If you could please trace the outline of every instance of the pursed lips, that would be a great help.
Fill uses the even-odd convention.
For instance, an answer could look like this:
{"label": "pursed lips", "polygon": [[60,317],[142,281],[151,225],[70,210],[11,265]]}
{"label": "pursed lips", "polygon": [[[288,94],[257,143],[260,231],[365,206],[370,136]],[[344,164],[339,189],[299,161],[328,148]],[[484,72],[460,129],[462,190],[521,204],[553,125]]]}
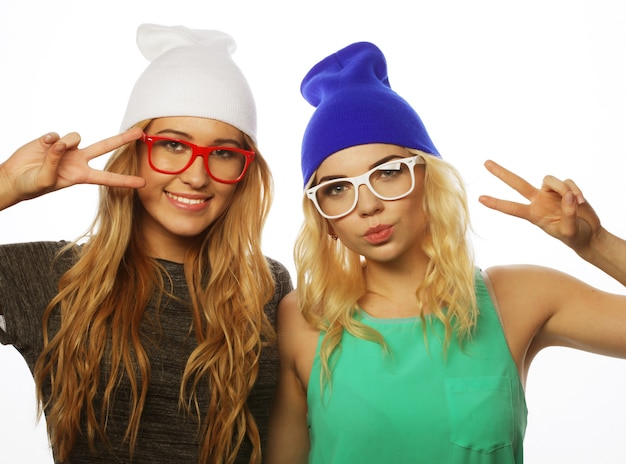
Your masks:
{"label": "pursed lips", "polygon": [[390,237],[393,231],[393,226],[389,225],[379,225],[374,227],[369,228],[364,235],[364,239],[370,243],[374,245],[385,243]]}
{"label": "pursed lips", "polygon": [[377,226],[369,228],[364,234],[364,236],[380,233],[380,232],[390,228],[393,226],[387,225],[377,225]]}

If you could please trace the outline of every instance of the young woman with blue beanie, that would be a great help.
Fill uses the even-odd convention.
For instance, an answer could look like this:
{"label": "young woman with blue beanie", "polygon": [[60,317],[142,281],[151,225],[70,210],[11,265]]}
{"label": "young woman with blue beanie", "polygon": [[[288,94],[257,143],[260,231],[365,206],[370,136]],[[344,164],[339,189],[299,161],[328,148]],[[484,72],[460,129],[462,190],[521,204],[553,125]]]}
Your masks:
{"label": "young woman with blue beanie", "polygon": [[[58,463],[260,463],[271,399],[277,382],[277,355],[273,325],[278,302],[293,288],[286,267],[262,254],[261,232],[271,202],[272,176],[257,147],[255,103],[247,81],[232,58],[236,43],[224,32],[145,24],[139,27],[136,41],[150,63],[133,88],[122,125],[122,134],[79,150],[80,136],[50,134],[28,144],[0,165],[0,208],[6,208],[18,202],[79,183],[101,184],[100,204],[92,227],[80,242],[29,243],[0,246],[0,343],[14,345],[23,355],[34,374],[38,396],[46,416],[54,459]],[[87,162],[116,148],[103,172],[90,168]]]}
{"label": "young woman with blue beanie", "polygon": [[626,296],[603,293],[563,273],[537,266],[503,266],[480,271],[474,262],[468,237],[468,207],[462,179],[456,170],[440,156],[415,110],[390,87],[384,55],[374,44],[359,41],[327,57],[312,68],[302,82],[302,95],[316,108],[304,133],[302,152],[304,223],[296,243],[297,290],[284,299],[279,308],[278,331],[281,372],[268,444],[268,463],[413,463],[522,463],[527,414],[524,386],[531,361],[542,348],[557,345],[626,358]]}

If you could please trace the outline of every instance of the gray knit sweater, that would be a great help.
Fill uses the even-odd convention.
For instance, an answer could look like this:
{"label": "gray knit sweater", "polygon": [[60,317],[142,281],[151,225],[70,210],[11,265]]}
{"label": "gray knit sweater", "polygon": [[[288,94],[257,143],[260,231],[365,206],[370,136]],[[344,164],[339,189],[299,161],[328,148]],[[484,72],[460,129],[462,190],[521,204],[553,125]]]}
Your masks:
{"label": "gray knit sweater", "polygon": [[[154,307],[147,308],[142,328],[143,335],[149,342],[143,344],[150,358],[152,376],[139,430],[138,442],[132,462],[153,464],[198,463],[198,422],[180,411],[178,401],[181,378],[186,361],[196,344],[191,321],[191,314],[186,304],[170,299],[158,312]],[[4,314],[4,327],[0,325],[0,343],[13,345],[24,357],[31,371],[42,348],[42,314],[47,304],[56,293],[59,278],[73,263],[72,258],[52,259],[65,242],[37,242],[0,246],[0,313]],[[122,441],[128,418],[129,382],[122,381],[115,397],[107,428],[110,448],[98,443],[96,453],[90,451],[85,437],[81,436],[74,448],[71,463],[131,463],[127,444]],[[278,375],[278,358],[276,346],[263,349],[258,378],[248,402],[261,434],[262,442],[265,442],[270,405]],[[286,267],[276,261],[268,259],[276,284],[275,294],[264,310],[274,324],[277,304],[293,287]],[[182,264],[162,261],[174,285],[174,294],[184,302],[190,301]],[[240,451],[237,463],[249,463],[250,443],[246,442]],[[50,321],[51,331],[56,332],[60,320],[56,315]],[[198,393],[201,399],[207,396],[207,391]],[[203,402],[199,410],[206,410]]]}

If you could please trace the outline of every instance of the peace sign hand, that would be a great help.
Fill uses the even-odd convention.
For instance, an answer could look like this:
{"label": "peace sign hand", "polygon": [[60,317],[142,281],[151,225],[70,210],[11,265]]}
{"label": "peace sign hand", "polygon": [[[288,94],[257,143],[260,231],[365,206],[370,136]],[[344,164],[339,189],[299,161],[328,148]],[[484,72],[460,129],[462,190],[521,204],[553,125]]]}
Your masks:
{"label": "peace sign hand", "polygon": [[578,186],[571,180],[562,181],[553,176],[546,176],[540,189],[536,188],[520,177],[490,160],[484,164],[488,171],[529,200],[530,204],[523,204],[483,195],[478,199],[481,203],[490,208],[506,214],[525,219],[539,227],[550,235],[560,240],[573,249],[578,252],[590,246],[593,235],[598,233],[601,228],[600,220],[594,210],[585,200]]}
{"label": "peace sign hand", "polygon": [[93,184],[117,187],[139,188],[145,185],[144,179],[140,177],[124,175],[91,168],[88,163],[93,159],[140,138],[142,133],[141,129],[134,128],[121,134],[102,140],[82,149],[78,148],[80,137],[78,133],[71,133],[61,138],[55,133],[50,133],[30,142],[19,149],[0,166],[0,210],[20,201],[32,198],[76,184]]}

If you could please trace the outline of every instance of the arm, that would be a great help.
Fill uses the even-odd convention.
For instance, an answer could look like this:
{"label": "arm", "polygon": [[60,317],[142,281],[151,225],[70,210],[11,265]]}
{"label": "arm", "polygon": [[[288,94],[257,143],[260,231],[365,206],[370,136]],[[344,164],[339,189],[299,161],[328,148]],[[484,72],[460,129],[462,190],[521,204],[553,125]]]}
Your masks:
{"label": "arm", "polygon": [[279,383],[272,409],[269,425],[268,442],[264,462],[271,464],[290,464],[307,463],[310,446],[307,421],[306,383],[309,381],[301,376],[308,376],[315,351],[317,333],[304,321],[297,304],[295,292],[291,292],[279,303],[277,320],[278,342],[280,358],[280,368]]}
{"label": "arm", "polygon": [[626,358],[626,296],[603,292],[571,276],[549,268],[525,265],[521,266],[498,266],[487,270],[499,309],[508,344],[523,381],[535,355],[544,348],[552,346],[568,347],[612,357]]}
{"label": "arm", "polygon": [[0,165],[0,211],[21,201],[29,199],[79,183],[94,184],[121,187],[140,188],[146,183],[141,177],[129,176],[93,169],[88,165],[89,161],[137,139],[141,136],[141,129],[135,128],[123,133],[103,140],[83,149],[79,149],[80,137],[77,133],[71,133],[61,138],[56,133],[49,133],[23,146]]}
{"label": "arm", "polygon": [[552,176],[546,176],[539,190],[521,178],[492,161],[488,161],[484,164],[490,172],[531,202],[527,205],[482,195],[479,199],[481,203],[492,209],[527,220],[570,247],[581,257],[613,277],[626,286],[626,241],[610,233],[603,228],[597,214],[585,199],[577,185],[571,180],[562,181]]}

